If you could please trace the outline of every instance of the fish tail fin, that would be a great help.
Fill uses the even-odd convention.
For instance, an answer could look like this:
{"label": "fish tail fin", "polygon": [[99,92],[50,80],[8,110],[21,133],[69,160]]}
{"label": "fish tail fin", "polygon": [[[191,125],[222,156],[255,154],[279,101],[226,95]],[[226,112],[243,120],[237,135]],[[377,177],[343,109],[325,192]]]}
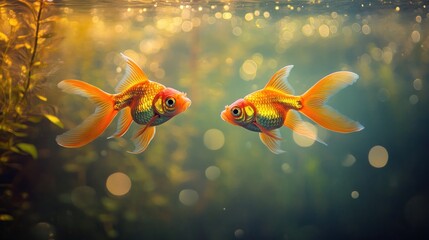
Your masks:
{"label": "fish tail fin", "polygon": [[349,85],[353,84],[359,77],[357,74],[346,71],[340,71],[328,75],[320,80],[306,92],[301,96],[302,106],[300,112],[321,126],[329,130],[337,132],[346,133],[354,132],[362,130],[364,127],[358,122],[352,120],[341,114],[331,107],[325,104],[330,96],[334,95],[335,93]]}
{"label": "fish tail fin", "polygon": [[80,124],[74,128],[56,137],[57,143],[61,146],[69,148],[75,148],[83,146],[94,140],[104,132],[119,111],[114,109],[114,95],[105,92],[94,86],[79,80],[64,80],[59,83],[58,87],[67,93],[76,94],[86,97],[96,104],[95,112],[87,118]]}

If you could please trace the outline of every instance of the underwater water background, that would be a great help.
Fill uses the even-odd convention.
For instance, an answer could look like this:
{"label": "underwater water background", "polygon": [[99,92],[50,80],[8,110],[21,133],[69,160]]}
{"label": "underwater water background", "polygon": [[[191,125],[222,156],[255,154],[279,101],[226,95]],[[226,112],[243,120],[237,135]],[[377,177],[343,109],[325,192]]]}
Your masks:
{"label": "underwater water background", "polygon": [[[55,17],[54,36],[60,40],[50,44],[49,54],[39,51],[50,62],[46,79],[37,89],[47,97],[45,103],[63,123],[64,129],[46,120],[33,125],[33,131],[26,141],[36,145],[38,158],[20,162],[20,171],[13,171],[8,167],[11,162],[3,161],[0,174],[2,183],[0,218],[1,239],[429,239],[429,143],[427,137],[429,130],[429,5],[423,1],[133,1],[54,1],[43,2],[44,10]],[[56,86],[63,79],[80,79],[111,93],[124,74],[125,64],[119,53],[125,54],[135,60],[152,80],[187,93],[193,103],[188,110],[157,128],[157,133],[146,151],[137,155],[126,153],[133,148],[131,140],[134,127],[121,139],[105,139],[115,131],[116,121],[95,141],[81,148],[67,149],[56,145],[55,137],[78,124],[94,111],[94,105],[86,99],[76,95],[63,94]],[[295,135],[285,127],[281,129],[283,154],[274,155],[261,143],[257,134],[222,121],[220,113],[226,105],[262,87],[278,69],[290,64],[295,65],[288,79],[298,95],[303,93],[326,74],[341,70],[353,71],[360,76],[356,83],[340,91],[328,103],[345,115],[361,123],[366,128],[358,133],[344,134],[327,131],[306,118],[327,146]],[[16,24],[8,14],[13,10],[17,16],[24,14],[22,1],[3,1],[1,7],[3,25]],[[0,38],[2,54],[6,52],[7,34],[3,26]],[[29,1],[29,6],[40,7],[40,2]]]}

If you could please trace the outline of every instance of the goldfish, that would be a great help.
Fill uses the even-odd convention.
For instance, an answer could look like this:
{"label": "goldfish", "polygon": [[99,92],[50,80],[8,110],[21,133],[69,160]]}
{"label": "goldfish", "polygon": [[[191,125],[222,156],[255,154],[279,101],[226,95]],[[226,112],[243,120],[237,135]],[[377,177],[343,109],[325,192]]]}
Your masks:
{"label": "goldfish", "polygon": [[294,95],[294,91],[287,79],[291,70],[294,65],[289,65],[280,69],[273,75],[264,88],[249,94],[244,97],[237,100],[230,105],[225,106],[225,110],[221,111],[221,118],[225,121],[233,125],[240,126],[251,131],[259,132],[259,137],[263,144],[267,146],[270,151],[276,154],[285,152],[280,147],[281,135],[279,130],[282,126],[286,126],[298,134],[302,135],[326,145],[303,121],[300,115],[301,113],[322,127],[335,132],[344,133],[356,132],[365,128],[358,122],[351,120],[328,105],[326,103],[329,98],[343,88],[356,82],[359,77],[356,73],[345,71],[334,72],[324,77],[310,88],[303,95]]}
{"label": "goldfish", "polygon": [[127,64],[124,77],[117,85],[114,94],[107,93],[100,89],[88,83],[78,80],[64,80],[59,83],[58,87],[67,93],[76,94],[89,98],[96,106],[95,112],[84,120],[81,124],[70,130],[56,137],[56,142],[61,146],[68,148],[77,148],[86,145],[101,135],[119,113],[117,129],[109,138],[118,137],[122,137],[127,131],[133,122],[137,123],[139,127],[132,139],[135,147],[130,153],[137,154],[145,151],[155,134],[157,126],[169,120],[175,116],[185,111],[191,104],[191,100],[186,97],[186,93],[167,87],[157,82],[149,80],[147,76],[139,66],[130,58],[122,54],[121,55]]}

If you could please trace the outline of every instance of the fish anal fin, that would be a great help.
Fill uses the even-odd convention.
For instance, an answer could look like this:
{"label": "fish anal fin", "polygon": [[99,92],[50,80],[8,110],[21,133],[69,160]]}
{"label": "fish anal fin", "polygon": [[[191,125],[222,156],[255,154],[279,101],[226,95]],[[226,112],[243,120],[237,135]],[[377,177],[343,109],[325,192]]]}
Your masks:
{"label": "fish anal fin", "polygon": [[152,126],[143,125],[137,132],[134,136],[133,138],[133,142],[136,148],[132,151],[128,151],[128,153],[134,154],[138,154],[146,150],[146,149],[151,141],[155,135],[156,131],[156,127]]}
{"label": "fish anal fin", "polygon": [[287,113],[284,124],[287,127],[298,134],[306,137],[319,142],[325,145],[327,145],[326,143],[317,136],[317,132],[310,128],[308,126],[305,121],[302,120],[298,112],[293,110],[289,110]]}
{"label": "fish anal fin", "polygon": [[263,144],[267,146],[270,151],[276,154],[280,154],[286,152],[280,148],[280,133],[279,129],[275,129],[275,130],[270,131],[270,134],[267,134],[263,132],[259,133],[260,140],[261,140]]}
{"label": "fish anal fin", "polygon": [[115,92],[117,93],[125,91],[127,89],[135,84],[144,82],[149,81],[148,77],[147,76],[143,71],[132,59],[121,53],[121,55],[126,62],[127,66],[126,67],[125,74],[121,81],[116,85]]}
{"label": "fish anal fin", "polygon": [[265,86],[264,89],[279,91],[283,93],[290,94],[294,94],[294,91],[287,79],[291,70],[293,67],[293,65],[289,65],[282,68],[276,72]]}
{"label": "fish anal fin", "polygon": [[126,108],[119,112],[117,129],[115,133],[111,135],[108,139],[113,138],[121,137],[126,133],[130,126],[133,120],[132,117],[131,113],[131,109],[130,107],[126,107]]}

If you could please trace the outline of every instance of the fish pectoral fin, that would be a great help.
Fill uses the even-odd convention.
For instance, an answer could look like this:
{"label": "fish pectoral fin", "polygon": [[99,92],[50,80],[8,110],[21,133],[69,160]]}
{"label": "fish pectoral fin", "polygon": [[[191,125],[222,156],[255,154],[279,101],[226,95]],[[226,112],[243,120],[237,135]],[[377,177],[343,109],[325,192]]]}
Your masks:
{"label": "fish pectoral fin", "polygon": [[143,71],[132,59],[121,53],[122,58],[126,61],[127,65],[125,70],[125,74],[121,81],[118,83],[115,89],[115,92],[118,93],[122,92],[132,86],[138,83],[149,81],[148,77],[147,76]]}
{"label": "fish pectoral fin", "polygon": [[128,153],[137,154],[141,153],[141,152],[145,151],[151,141],[155,135],[156,131],[156,127],[153,126],[143,125],[136,133],[133,137],[133,142],[136,148],[132,151],[128,151]]}
{"label": "fish pectoral fin", "polygon": [[316,132],[309,128],[307,124],[303,121],[298,112],[294,110],[289,110],[286,115],[284,126],[288,127],[289,128],[298,134],[306,137],[319,142],[325,145],[327,145],[324,141],[319,138],[318,139],[317,132]]}
{"label": "fish pectoral fin", "polygon": [[254,123],[260,130],[259,136],[263,144],[267,146],[272,153],[279,154],[284,152],[286,151],[281,150],[280,147],[280,141],[282,140],[281,135],[279,129],[269,130],[268,130],[259,124],[255,121]]}
{"label": "fish pectoral fin", "polygon": [[129,153],[136,154],[140,153],[146,150],[147,147],[153,138],[155,134],[156,130],[155,131],[155,126],[152,126],[153,122],[159,117],[158,115],[154,115],[145,126],[143,124],[133,137],[133,142],[135,146],[135,148],[133,152],[128,151]]}
{"label": "fish pectoral fin", "polygon": [[132,117],[131,113],[131,109],[130,107],[126,107],[124,110],[119,112],[119,117],[118,122],[117,129],[115,133],[108,137],[108,139],[113,138],[122,137],[128,130],[133,120]]}
{"label": "fish pectoral fin", "polygon": [[261,125],[255,121],[254,124],[261,132],[277,140],[282,140],[281,136],[279,131],[275,131],[279,129],[272,130],[268,130]]}
{"label": "fish pectoral fin", "polygon": [[279,129],[275,129],[275,130],[270,131],[270,135],[263,132],[259,133],[259,136],[263,144],[267,146],[270,151],[276,154],[280,154],[286,152],[280,148],[280,133]]}
{"label": "fish pectoral fin", "polygon": [[282,68],[275,73],[271,78],[264,88],[265,89],[273,90],[282,92],[288,94],[294,94],[294,91],[290,84],[289,84],[287,79],[290,72],[293,67],[293,65],[289,65]]}

